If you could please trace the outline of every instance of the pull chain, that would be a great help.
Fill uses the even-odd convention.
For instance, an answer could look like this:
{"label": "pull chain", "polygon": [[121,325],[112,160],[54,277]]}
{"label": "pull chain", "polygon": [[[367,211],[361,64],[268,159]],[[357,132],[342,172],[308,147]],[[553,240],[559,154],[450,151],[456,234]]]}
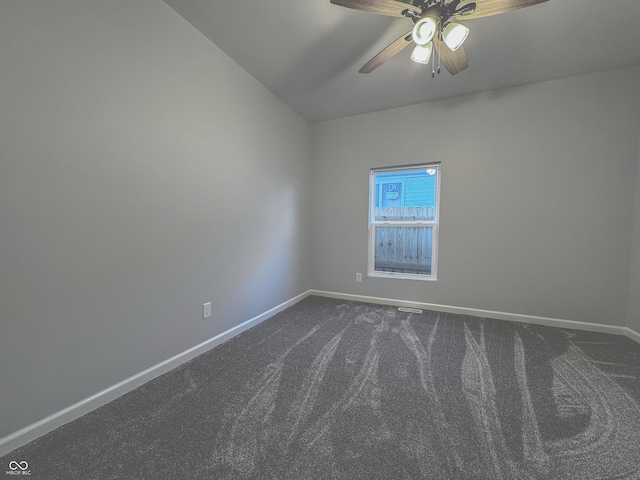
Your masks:
{"label": "pull chain", "polygon": [[433,48],[432,57],[432,70],[431,77],[434,78],[435,74],[435,56],[437,55],[437,51],[434,46]]}
{"label": "pull chain", "polygon": [[[442,25],[442,18],[440,18],[438,22],[438,29],[436,34],[439,42],[441,42],[438,44],[442,47],[442,41],[441,37]],[[441,62],[441,57],[438,51],[438,65],[437,72],[439,75],[441,71],[440,60]]]}
{"label": "pull chain", "polygon": [[432,46],[433,50],[432,55],[431,61],[432,59],[432,70],[431,77],[434,78],[435,74],[435,57],[437,54],[437,50],[435,47],[436,43],[435,38],[436,35],[439,35],[440,25],[440,19],[438,19],[436,23],[436,33],[433,40]]}

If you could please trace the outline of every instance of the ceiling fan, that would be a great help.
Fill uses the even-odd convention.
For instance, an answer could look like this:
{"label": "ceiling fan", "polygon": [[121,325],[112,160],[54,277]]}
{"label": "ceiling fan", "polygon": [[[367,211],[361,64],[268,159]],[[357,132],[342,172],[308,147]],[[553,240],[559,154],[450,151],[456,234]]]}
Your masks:
{"label": "ceiling fan", "polygon": [[[360,73],[369,73],[411,44],[416,43],[411,59],[419,63],[428,64],[430,59],[432,64],[432,78],[436,73],[435,56],[439,57],[437,70],[440,74],[440,61],[451,74],[455,75],[468,67],[467,55],[462,45],[469,32],[469,28],[452,20],[462,19],[466,20],[500,14],[541,3],[549,0],[419,0],[408,3],[397,0],[329,0],[332,4],[363,11],[389,16],[410,18],[414,24],[413,28],[393,42],[376,55],[359,70]],[[436,54],[432,55],[434,48]]]}

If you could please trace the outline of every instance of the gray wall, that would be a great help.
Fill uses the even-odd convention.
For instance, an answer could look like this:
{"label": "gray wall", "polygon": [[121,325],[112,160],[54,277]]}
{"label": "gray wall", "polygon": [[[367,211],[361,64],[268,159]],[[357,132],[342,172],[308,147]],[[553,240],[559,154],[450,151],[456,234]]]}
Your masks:
{"label": "gray wall", "polygon": [[[278,305],[310,288],[308,234],[309,126],[160,0],[22,0],[1,2],[0,8],[0,438],[43,418]],[[213,300],[213,318],[201,319],[202,303]]]}
{"label": "gray wall", "polygon": [[630,276],[629,281],[627,311],[627,326],[640,334],[640,131],[638,137],[638,161],[636,177],[636,184],[635,201],[633,215],[633,225],[631,247]]}
{"label": "gray wall", "polygon": [[[312,284],[316,289],[615,325],[625,325],[632,217],[640,119],[640,67],[603,72],[319,123],[312,126],[312,209],[313,265]],[[438,282],[363,277],[363,283],[355,283],[355,272],[366,272],[368,175],[370,167],[442,161],[441,219]]]}

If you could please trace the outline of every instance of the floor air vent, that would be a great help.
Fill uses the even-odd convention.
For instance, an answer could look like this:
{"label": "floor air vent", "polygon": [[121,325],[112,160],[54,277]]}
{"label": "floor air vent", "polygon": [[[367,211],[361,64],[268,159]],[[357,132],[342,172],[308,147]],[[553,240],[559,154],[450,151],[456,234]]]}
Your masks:
{"label": "floor air vent", "polygon": [[421,309],[417,309],[405,307],[398,307],[398,310],[403,312],[414,313],[422,313],[422,311]]}

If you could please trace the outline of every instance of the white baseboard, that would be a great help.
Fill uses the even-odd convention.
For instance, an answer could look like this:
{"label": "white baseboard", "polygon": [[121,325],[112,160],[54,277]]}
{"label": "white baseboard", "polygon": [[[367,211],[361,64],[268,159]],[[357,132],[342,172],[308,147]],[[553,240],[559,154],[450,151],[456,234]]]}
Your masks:
{"label": "white baseboard", "polygon": [[315,290],[310,290],[310,294],[320,296],[355,301],[378,304],[407,307],[435,311],[467,315],[541,325],[613,334],[626,336],[640,343],[640,335],[627,327],[609,325],[553,318],[495,311],[453,306],[384,298]]}
{"label": "white baseboard", "polygon": [[629,338],[637,342],[638,343],[640,343],[640,333],[639,333],[632,329],[626,326],[626,330],[625,335]]}
{"label": "white baseboard", "polygon": [[0,440],[0,457],[5,455],[55,429],[92,411],[129,392],[155,378],[183,364],[201,354],[243,332],[304,299],[309,295],[311,291],[307,291],[261,314],[250,319],[191,348],[130,377],[89,397],[5,437]]}

